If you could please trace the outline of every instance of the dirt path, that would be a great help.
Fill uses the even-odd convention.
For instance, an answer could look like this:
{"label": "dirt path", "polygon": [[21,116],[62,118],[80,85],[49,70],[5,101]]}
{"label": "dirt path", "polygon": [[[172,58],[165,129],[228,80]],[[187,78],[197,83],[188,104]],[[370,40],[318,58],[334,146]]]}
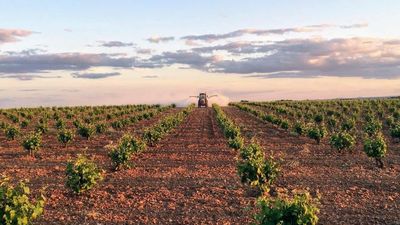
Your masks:
{"label": "dirt path", "polygon": [[354,149],[354,153],[340,154],[331,149],[326,141],[317,146],[314,141],[304,137],[297,137],[260,120],[249,114],[232,107],[225,107],[224,110],[235,123],[241,127],[244,136],[251,137],[255,136],[268,153],[272,152],[283,159],[282,168],[283,173],[277,182],[277,186],[289,188],[288,190],[310,188],[311,193],[318,190],[322,196],[321,203],[320,224],[400,224],[400,148],[399,144],[390,143],[388,155],[385,160],[387,164],[386,168],[382,170],[377,169],[369,158],[365,156],[361,148]]}
{"label": "dirt path", "polygon": [[133,188],[135,203],[129,213],[129,218],[137,223],[178,224],[233,224],[248,223],[249,217],[245,207],[249,205],[250,198],[246,198],[236,173],[235,152],[226,146],[226,140],[216,122],[214,112],[211,108],[206,109],[195,109],[184,122],[172,133],[163,139],[158,147],[138,156],[135,169],[129,179],[129,186]]}

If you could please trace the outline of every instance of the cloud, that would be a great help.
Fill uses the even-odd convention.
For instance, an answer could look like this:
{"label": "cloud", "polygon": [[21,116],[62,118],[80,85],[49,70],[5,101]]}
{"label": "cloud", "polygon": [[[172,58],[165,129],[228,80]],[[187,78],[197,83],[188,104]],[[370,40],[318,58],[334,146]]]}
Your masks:
{"label": "cloud", "polygon": [[172,41],[176,38],[172,37],[165,37],[153,36],[155,37],[148,38],[147,41],[149,41],[151,43],[156,43],[167,42]]}
{"label": "cloud", "polygon": [[282,35],[288,33],[298,33],[315,32],[330,28],[341,28],[345,29],[358,28],[368,26],[368,24],[360,24],[344,25],[322,24],[317,25],[313,25],[301,27],[286,28],[276,29],[242,29],[222,34],[216,34],[194,35],[190,35],[180,38],[187,41],[201,41],[212,42],[220,40],[225,39],[240,37],[246,35],[266,36],[269,35]]}
{"label": "cloud", "polygon": [[6,51],[5,53],[9,55],[34,55],[47,52],[46,50],[38,48],[34,48],[30,49],[26,49],[21,51]]}
{"label": "cloud", "polygon": [[368,23],[358,23],[360,24],[345,25],[340,26],[340,28],[345,29],[361,28],[368,27]]}
{"label": "cloud", "polygon": [[19,41],[19,38],[28,36],[32,34],[33,32],[31,31],[19,29],[0,29],[0,44]]}
{"label": "cloud", "polygon": [[160,77],[156,75],[144,75],[146,76],[142,76],[142,78],[152,79]]}
{"label": "cloud", "polygon": [[118,72],[102,73],[79,73],[78,72],[70,74],[75,78],[93,79],[100,79],[110,77],[122,75]]}
{"label": "cloud", "polygon": [[206,64],[213,62],[214,56],[202,56],[201,54],[194,52],[182,51],[178,51],[176,52],[163,52],[162,54],[153,56],[149,59],[143,62],[142,67],[153,68],[168,66],[170,66],[176,64],[180,64],[189,66],[191,68],[196,68],[198,69],[205,68]]}
{"label": "cloud", "polygon": [[64,92],[68,92],[73,93],[80,92],[80,90],[78,89],[61,89],[60,91]]}
{"label": "cloud", "polygon": [[137,48],[136,51],[136,53],[146,55],[152,54],[151,53],[154,51],[151,49]]}
{"label": "cloud", "polygon": [[151,57],[143,62],[142,66],[150,68],[178,65],[183,65],[187,67],[210,72],[249,75],[255,77],[275,78],[280,77],[292,78],[296,77],[305,78],[322,76],[355,77],[390,79],[400,77],[400,41],[374,38],[345,38],[329,39],[313,38],[311,39],[291,39],[274,42],[236,42],[220,45],[192,49],[188,51],[165,52]]}
{"label": "cloud", "polygon": [[185,42],[186,45],[189,46],[199,46],[202,45],[193,40],[189,39],[188,38]]}
{"label": "cloud", "polygon": [[32,74],[20,74],[2,75],[0,73],[0,78],[10,78],[19,80],[24,81],[29,81],[40,78],[41,79],[48,79],[61,78],[61,76],[47,76]]}
{"label": "cloud", "polygon": [[18,91],[25,92],[36,92],[44,90],[42,89],[22,89]]}
{"label": "cloud", "polygon": [[[380,39],[364,38],[355,38],[343,39],[336,39],[327,40],[319,39],[298,39],[281,41],[271,44],[253,46],[249,44],[245,47],[247,53],[255,53],[264,55],[257,57],[245,57],[241,59],[233,60],[221,60],[211,64],[211,69],[215,72],[247,74],[262,73],[266,74],[271,73],[271,75],[263,75],[274,77],[282,76],[289,77],[332,76],[355,76],[369,78],[394,78],[400,76],[400,44],[394,45],[394,42]],[[228,52],[237,52],[237,50],[230,49],[226,46],[222,46],[223,49],[228,49]]]}
{"label": "cloud", "polygon": [[127,47],[134,46],[134,43],[130,42],[113,41],[111,41],[105,42],[101,41],[101,45],[99,46],[106,47]]}
{"label": "cloud", "polygon": [[123,57],[119,54],[103,54],[81,53],[56,53],[52,54],[34,54],[0,55],[0,76],[3,74],[34,73],[40,73],[57,70],[77,71],[84,70],[94,67],[130,68],[131,68],[135,60],[134,58],[127,57]]}
{"label": "cloud", "polygon": [[198,53],[212,53],[216,51],[226,51],[232,54],[243,54],[256,53],[258,50],[258,48],[264,47],[266,43],[264,41],[262,44],[258,44],[254,42],[245,42],[240,41],[236,42],[233,42],[221,45],[211,46],[192,48],[191,50]]}
{"label": "cloud", "polygon": [[66,28],[63,30],[66,32],[72,32],[72,29]]}

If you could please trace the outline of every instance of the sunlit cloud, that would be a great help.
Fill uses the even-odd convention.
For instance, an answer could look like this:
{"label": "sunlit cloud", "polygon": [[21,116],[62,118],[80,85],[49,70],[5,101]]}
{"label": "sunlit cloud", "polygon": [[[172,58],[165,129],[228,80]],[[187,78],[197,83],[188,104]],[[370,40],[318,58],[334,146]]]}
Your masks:
{"label": "sunlit cloud", "polygon": [[142,78],[153,79],[160,77],[156,75],[144,75],[146,76],[142,76]]}
{"label": "sunlit cloud", "polygon": [[134,60],[134,58],[118,56],[121,54],[107,54],[77,53],[54,53],[52,54],[38,54],[28,55],[24,54],[18,55],[0,55],[0,74],[15,73],[38,73],[59,70],[69,70],[76,71],[85,70],[94,67],[102,67],[125,68],[131,68]]}
{"label": "sunlit cloud", "polygon": [[172,37],[165,37],[153,36],[155,37],[151,37],[147,39],[148,42],[153,43],[157,43],[166,42],[173,41],[175,38],[171,36]]}
{"label": "sunlit cloud", "polygon": [[368,26],[368,24],[358,24],[344,25],[322,24],[317,25],[313,25],[301,27],[286,28],[274,29],[242,29],[222,34],[214,34],[194,35],[190,35],[180,38],[187,41],[201,41],[212,42],[224,39],[227,39],[239,37],[246,35],[266,36],[269,35],[281,35],[289,33],[300,33],[315,32],[324,30],[330,28],[341,28],[345,29],[360,28]]}
{"label": "sunlit cloud", "polygon": [[51,75],[46,75],[28,74],[10,74],[4,75],[0,74],[0,78],[7,78],[16,79],[22,81],[30,81],[36,79],[51,79],[60,78],[63,76]]}
{"label": "sunlit cloud", "polygon": [[70,74],[75,78],[92,79],[101,79],[111,77],[122,75],[118,72],[102,73],[79,73],[78,72]]}
{"label": "sunlit cloud", "polygon": [[204,68],[207,64],[211,62],[213,58],[213,56],[203,56],[199,54],[194,52],[182,51],[178,51],[176,52],[163,52],[162,54],[158,55],[154,55],[149,59],[145,61],[144,62],[143,66],[144,68],[149,67],[149,68],[158,67],[170,66],[176,64],[180,64],[189,66],[191,68],[195,68],[200,69]]}
{"label": "sunlit cloud", "polygon": [[19,29],[0,29],[0,44],[19,41],[21,37],[25,37],[30,35],[34,32],[31,31]]}
{"label": "sunlit cloud", "polygon": [[311,38],[309,39],[290,39],[282,41],[261,43],[243,42],[235,42],[222,45],[198,48],[194,48],[188,51],[165,52],[159,55],[155,55],[146,61],[147,65],[158,67],[170,66],[176,64],[185,65],[191,68],[212,72],[234,74],[245,74],[258,77],[305,77],[334,76],[341,77],[345,76],[352,77],[377,78],[388,79],[400,77],[400,42],[396,40],[391,40],[372,38],[347,38],[329,39]]}
{"label": "sunlit cloud", "polygon": [[[182,37],[192,49],[184,46],[173,51],[158,52],[148,48],[142,48],[130,42],[112,41],[102,41],[100,46],[109,47],[126,47],[133,46],[137,56],[133,57],[125,53],[49,53],[41,49],[28,49],[21,51],[8,51],[0,55],[0,76],[25,80],[44,77],[52,71],[73,71],[72,76],[76,78],[97,79],[120,75],[119,73],[87,73],[86,70],[98,67],[105,67],[118,69],[143,68],[151,69],[167,67],[176,65],[181,69],[193,69],[211,73],[239,74],[252,77],[275,78],[307,78],[324,76],[374,78],[391,79],[399,77],[400,73],[400,40],[396,39],[363,38],[361,37],[328,39],[318,38],[289,39],[278,41],[264,41],[260,40],[248,41],[234,41],[223,44],[214,45],[202,41],[202,47],[197,47],[198,41],[225,39],[250,34],[258,36],[273,34],[284,34],[290,32],[310,32],[330,28],[349,29],[365,27],[369,24],[359,24],[341,25],[323,24],[292,28],[260,30],[252,29],[243,29],[223,34],[215,34],[196,36],[188,36]],[[153,43],[167,42],[175,39],[171,37],[152,37],[147,40]],[[31,76],[36,73],[43,73],[37,76]]]}
{"label": "sunlit cloud", "polygon": [[152,49],[144,48],[137,48],[136,51],[136,53],[146,55],[150,55],[153,51]]}
{"label": "sunlit cloud", "polygon": [[99,41],[101,42],[100,46],[103,47],[129,47],[134,46],[134,43],[130,42],[113,41]]}

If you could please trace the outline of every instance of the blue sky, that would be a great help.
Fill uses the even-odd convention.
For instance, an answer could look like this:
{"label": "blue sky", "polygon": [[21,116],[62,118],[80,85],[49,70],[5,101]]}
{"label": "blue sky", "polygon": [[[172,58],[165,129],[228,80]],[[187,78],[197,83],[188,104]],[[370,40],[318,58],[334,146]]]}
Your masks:
{"label": "blue sky", "polygon": [[[400,3],[396,1],[267,1],[154,1],[54,1],[46,0],[0,1],[0,107],[51,105],[134,103],[176,102],[185,103],[189,101],[185,96],[202,90],[217,93],[222,96],[218,101],[225,102],[244,98],[253,100],[291,98],[295,99],[368,96],[373,95],[398,95],[400,81],[400,31],[398,27]],[[320,89],[328,84],[335,84],[331,89]],[[166,39],[157,43],[148,41],[149,37],[155,40]],[[153,86],[158,88],[147,93]],[[114,46],[116,42],[124,47]],[[109,44],[115,47],[104,47]]]}

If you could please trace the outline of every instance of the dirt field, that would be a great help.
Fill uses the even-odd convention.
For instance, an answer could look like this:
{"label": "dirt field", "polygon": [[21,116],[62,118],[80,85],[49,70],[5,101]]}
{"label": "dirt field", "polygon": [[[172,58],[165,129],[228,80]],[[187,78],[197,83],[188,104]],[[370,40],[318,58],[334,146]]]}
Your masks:
{"label": "dirt field", "polygon": [[[240,182],[236,170],[236,152],[227,146],[227,142],[217,124],[213,109],[195,109],[182,124],[169,134],[155,147],[135,156],[132,161],[136,167],[113,173],[105,146],[111,143],[115,143],[122,134],[128,132],[140,135],[145,128],[155,123],[164,116],[178,111],[180,109],[171,109],[148,120],[141,121],[120,131],[99,135],[88,141],[78,137],[71,146],[63,149],[51,133],[45,137],[39,158],[35,159],[29,158],[17,141],[6,141],[3,135],[0,139],[0,171],[16,179],[30,179],[29,185],[36,195],[41,187],[46,186],[47,201],[44,215],[34,224],[251,224],[255,199]],[[291,190],[309,188],[311,193],[318,192],[322,195],[320,209],[320,224],[400,224],[400,144],[390,143],[388,155],[385,160],[386,168],[382,170],[376,169],[371,160],[366,157],[359,147],[351,154],[339,154],[332,150],[326,142],[318,145],[308,138],[297,137],[263,122],[247,113],[231,107],[225,107],[223,111],[240,126],[247,142],[252,137],[256,137],[268,153],[272,152],[276,156],[282,158],[282,174],[275,186]],[[80,196],[73,195],[65,186],[65,166],[68,159],[83,151],[87,147],[86,153],[105,171],[105,179],[91,191]]]}
{"label": "dirt field", "polygon": [[333,150],[325,140],[319,146],[312,140],[307,138],[294,136],[285,131],[266,123],[247,113],[231,107],[223,109],[235,123],[241,127],[243,135],[249,137],[255,136],[267,152],[271,152],[284,160],[282,164],[282,174],[276,185],[280,187],[285,187],[291,190],[309,188],[311,193],[318,190],[321,195],[320,218],[319,224],[400,224],[400,143],[390,143],[388,153],[385,159],[386,168],[382,170],[376,168],[372,160],[368,158],[359,145],[352,154],[346,153],[340,154]]}
{"label": "dirt field", "polygon": [[[110,161],[107,156],[104,147],[107,143],[118,140],[117,134],[107,137],[98,137],[88,142],[82,139],[66,149],[60,148],[58,143],[44,139],[44,143],[51,143],[44,146],[40,155],[41,159],[30,159],[18,144],[8,141],[7,146],[0,149],[1,168],[6,174],[19,179],[26,178],[30,180],[30,185],[34,191],[43,186],[48,186],[46,191],[47,201],[44,214],[36,224],[191,224],[245,224],[250,222],[251,215],[249,210],[254,198],[247,197],[236,173],[235,152],[227,147],[226,140],[216,122],[213,109],[195,109],[181,125],[161,141],[158,146],[136,156],[133,160],[135,167],[131,169],[117,172],[111,172]],[[96,188],[81,196],[73,196],[65,186],[65,166],[67,159],[82,151],[85,146],[90,147],[87,151],[91,158],[107,172],[105,178]],[[162,115],[147,121],[143,121],[125,130],[139,134],[147,126],[158,120]]]}

